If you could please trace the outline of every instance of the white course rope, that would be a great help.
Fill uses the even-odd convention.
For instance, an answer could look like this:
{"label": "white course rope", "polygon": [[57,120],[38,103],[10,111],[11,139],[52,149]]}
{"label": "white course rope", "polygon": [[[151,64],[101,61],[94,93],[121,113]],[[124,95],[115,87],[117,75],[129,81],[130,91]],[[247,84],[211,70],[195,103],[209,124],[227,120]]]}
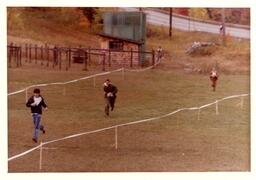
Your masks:
{"label": "white course rope", "polygon": [[249,94],[239,94],[241,95],[236,95],[225,97],[221,99],[215,101],[211,103],[203,105],[199,107],[183,108],[181,108],[170,113],[155,117],[149,118],[131,122],[120,124],[104,128],[95,130],[72,135],[57,139],[45,142],[31,149],[24,152],[11,157],[7,160],[10,161],[16,159],[25,155],[41,147],[41,146],[56,142],[68,139],[74,138],[79,136],[91,134],[107,130],[119,127],[125,126],[142,123],[145,122],[156,120],[170,116],[177,113],[181,111],[188,110],[199,110],[199,113],[201,109],[215,104],[221,101],[228,99],[240,97],[249,96]]}
{"label": "white course rope", "polygon": [[159,58],[158,62],[157,62],[153,65],[146,68],[140,69],[135,70],[137,69],[125,69],[126,71],[135,72],[142,72],[153,68],[159,64],[160,64],[161,61],[160,60]]}
{"label": "white course rope", "polygon": [[[26,97],[27,95],[28,88],[29,89],[33,87],[40,87],[52,85],[63,85],[72,83],[87,79],[94,78],[94,88],[95,86],[95,77],[100,76],[106,75],[112,73],[120,71],[122,71],[123,74],[126,69],[126,71],[135,72],[140,72],[148,70],[152,68],[153,68],[159,64],[160,64],[160,58],[155,64],[146,68],[141,69],[137,70],[133,70],[124,68],[121,68],[116,70],[100,73],[87,76],[81,78],[68,81],[64,82],[57,82],[41,84],[36,84],[32,85],[20,90],[13,92],[9,93],[8,96],[9,96],[21,93],[25,91],[26,91]],[[26,98],[27,100],[27,97]]]}
{"label": "white course rope", "polygon": [[29,88],[36,87],[40,87],[52,85],[63,85],[72,83],[87,79],[93,78],[99,76],[101,76],[116,72],[121,71],[124,69],[122,68],[115,70],[101,73],[95,74],[88,76],[83,77],[81,78],[68,81],[64,82],[55,82],[51,83],[39,84],[32,85],[20,90],[10,93],[7,95],[9,96],[21,93],[28,90]]}

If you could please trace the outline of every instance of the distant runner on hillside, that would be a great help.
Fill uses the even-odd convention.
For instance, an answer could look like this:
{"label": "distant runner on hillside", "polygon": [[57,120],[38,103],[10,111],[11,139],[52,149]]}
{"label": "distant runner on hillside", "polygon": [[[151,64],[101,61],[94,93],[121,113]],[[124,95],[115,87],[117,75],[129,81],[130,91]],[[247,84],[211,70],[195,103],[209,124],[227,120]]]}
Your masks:
{"label": "distant runner on hillside", "polygon": [[218,78],[218,76],[217,72],[215,68],[214,67],[210,73],[210,79],[212,83],[213,91],[217,90],[216,89],[216,86]]}
{"label": "distant runner on hillside", "polygon": [[219,30],[220,35],[223,35],[224,30],[223,32],[224,28],[223,30],[223,25],[220,25]]}
{"label": "distant runner on hillside", "polygon": [[116,94],[118,90],[117,87],[112,84],[108,78],[103,85],[104,86],[104,90],[105,94],[104,93],[105,103],[106,103],[105,106],[105,113],[108,117],[109,115],[109,109],[110,107],[112,112],[114,109],[115,102],[116,98]]}
{"label": "distant runner on hillside", "polygon": [[158,61],[162,59],[161,58],[163,57],[163,50],[161,46],[159,46],[157,50],[157,59]]}

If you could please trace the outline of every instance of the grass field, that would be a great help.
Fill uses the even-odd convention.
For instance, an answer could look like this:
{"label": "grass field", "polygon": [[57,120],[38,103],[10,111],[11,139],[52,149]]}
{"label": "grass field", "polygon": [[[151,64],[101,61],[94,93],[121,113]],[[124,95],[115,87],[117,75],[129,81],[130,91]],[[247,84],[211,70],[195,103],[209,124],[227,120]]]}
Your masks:
{"label": "grass field", "polygon": [[[173,36],[169,39],[168,28],[147,25],[147,35],[146,46],[147,50],[157,49],[160,44],[165,52],[163,62],[154,69],[143,72],[125,72],[124,79],[121,72],[119,72],[96,78],[96,87],[93,86],[93,78],[67,85],[41,87],[42,93],[49,107],[48,111],[43,112],[43,123],[46,128],[46,134],[41,136],[41,140],[44,142],[83,132],[94,130],[115,125],[163,115],[181,108],[199,106],[213,102],[217,99],[237,94],[250,93],[250,41],[228,37],[226,46],[217,46],[212,49],[212,54],[208,56],[191,56],[185,53],[194,41],[221,43],[221,38],[216,35],[199,32],[184,32],[173,29]],[[142,172],[206,171],[250,171],[250,96],[244,98],[244,108],[240,108],[241,98],[229,99],[219,103],[219,115],[215,115],[215,105],[202,109],[198,120],[198,111],[183,111],[168,117],[153,121],[118,128],[118,150],[115,150],[115,133],[114,129],[61,141],[44,146],[43,153],[42,172]],[[48,11],[43,13],[35,10],[26,10],[22,8],[8,8],[8,43],[23,44],[27,43],[40,44],[56,44],[62,46],[81,46],[96,48],[100,47],[99,37],[95,33],[97,29],[90,31],[74,8]],[[9,145],[8,149],[9,157],[16,155],[38,145],[32,142],[33,125],[30,110],[25,107],[25,92],[8,97],[8,137]],[[25,64],[20,68],[8,68],[8,92],[13,92],[24,88],[33,84],[37,84],[71,80],[100,72],[91,68],[87,71],[72,69],[67,72],[32,64]],[[9,172],[39,172],[39,151],[37,150],[20,158],[9,162]],[[104,117],[104,102],[102,84],[108,77],[119,89],[116,108],[109,118]],[[220,73],[220,76],[216,92],[212,92],[208,75],[211,68],[216,65]],[[33,89],[30,89],[28,93],[32,95]]]}
{"label": "grass field", "polygon": [[[198,111],[183,111],[169,117],[149,122],[118,128],[118,150],[115,150],[115,133],[114,129],[58,142],[47,145],[43,151],[43,162],[42,171],[47,172],[125,172],[150,171],[154,172],[191,171],[250,171],[250,104],[249,97],[244,97],[244,108],[240,107],[241,98],[222,101],[219,105],[219,115],[215,115],[215,105],[202,109],[199,121],[197,117]],[[93,87],[93,80],[91,79],[63,86],[50,86],[41,88],[44,97],[49,107],[48,111],[43,112],[43,122],[47,131],[45,135],[40,135],[43,142],[79,133],[166,114],[180,108],[198,106],[210,103],[217,99],[236,94],[249,93],[249,75],[227,75],[221,74],[216,92],[211,91],[210,83],[207,75],[191,74],[185,74],[178,71],[169,71],[163,70],[163,64],[155,69],[137,73],[125,72],[124,80],[120,71],[109,75],[96,78],[96,87]],[[30,110],[25,107],[25,92],[20,94],[8,97],[8,116],[9,157],[27,150],[35,146],[31,139],[33,128]],[[48,70],[28,69],[8,69],[9,93],[33,84],[61,81],[65,81],[88,75],[92,73],[79,71],[61,72]],[[37,150],[20,158],[9,162],[9,172],[39,172],[39,151]],[[102,84],[106,78],[110,78],[119,89],[116,108],[109,118],[104,117],[104,102]],[[62,93],[65,87],[66,95]],[[28,95],[32,95],[32,88]]]}

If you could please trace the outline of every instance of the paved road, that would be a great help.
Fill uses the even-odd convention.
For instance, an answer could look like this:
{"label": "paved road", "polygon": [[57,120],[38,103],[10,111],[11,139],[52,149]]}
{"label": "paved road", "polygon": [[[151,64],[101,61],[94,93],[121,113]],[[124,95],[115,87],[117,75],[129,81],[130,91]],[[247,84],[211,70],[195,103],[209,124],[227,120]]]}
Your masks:
{"label": "paved road", "polygon": [[[174,28],[186,31],[196,31],[207,32],[217,34],[219,34],[219,29],[220,25],[216,24],[201,22],[184,18],[173,16],[172,23]],[[143,10],[147,15],[147,23],[169,27],[169,16],[168,14],[155,11],[149,9]],[[236,27],[226,26],[226,33],[227,33],[234,37],[241,38],[250,39],[250,29],[246,28]],[[138,9],[136,8],[122,8],[122,10],[129,11],[138,11]]]}

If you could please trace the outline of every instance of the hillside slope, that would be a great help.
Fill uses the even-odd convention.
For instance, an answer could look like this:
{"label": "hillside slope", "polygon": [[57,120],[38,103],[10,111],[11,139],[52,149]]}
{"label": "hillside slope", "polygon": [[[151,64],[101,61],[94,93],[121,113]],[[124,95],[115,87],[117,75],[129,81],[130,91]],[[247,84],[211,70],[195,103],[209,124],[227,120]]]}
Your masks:
{"label": "hillside slope", "polygon": [[[187,72],[207,73],[213,66],[217,66],[222,73],[248,73],[250,69],[250,42],[246,40],[234,39],[228,35],[227,40],[227,46],[221,46],[222,41],[221,36],[198,32],[183,32],[174,29],[171,39],[168,35],[168,28],[147,25],[147,35],[146,46],[147,50],[156,49],[160,46],[164,49],[165,55],[161,68],[168,70],[181,70]],[[96,34],[101,29],[101,25],[94,23],[91,30],[86,19],[77,8],[50,8],[42,10],[37,8],[8,8],[8,43],[13,42],[19,44],[29,43],[44,44],[46,43],[64,46],[77,46],[81,45],[87,47],[100,47],[100,43]],[[204,50],[207,52],[199,53],[193,56],[186,54],[186,50],[195,42],[213,42],[220,45]],[[106,8],[103,8],[98,11],[106,11]]]}

